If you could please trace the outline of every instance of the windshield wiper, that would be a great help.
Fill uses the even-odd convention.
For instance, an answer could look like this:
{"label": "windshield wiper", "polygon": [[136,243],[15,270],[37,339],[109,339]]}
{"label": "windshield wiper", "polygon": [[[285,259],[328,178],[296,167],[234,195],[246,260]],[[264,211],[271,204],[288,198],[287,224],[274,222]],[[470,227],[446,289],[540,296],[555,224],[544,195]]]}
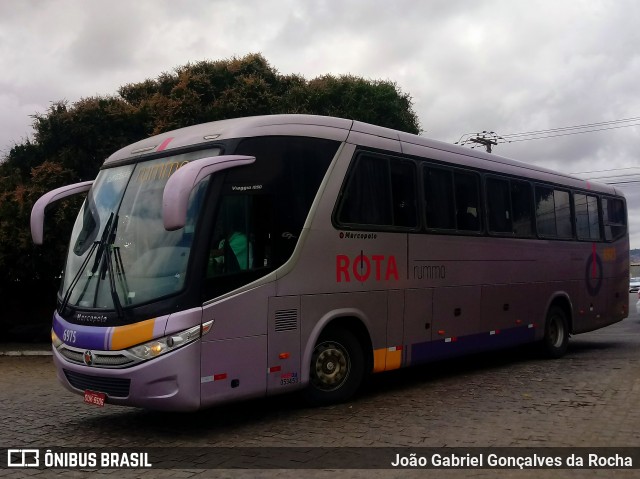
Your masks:
{"label": "windshield wiper", "polygon": [[122,289],[125,294],[125,304],[130,305],[132,301],[129,295],[129,287],[124,268],[124,264],[122,258],[120,247],[113,247],[113,250],[115,258],[115,266],[119,281]]}
{"label": "windshield wiper", "polygon": [[[122,305],[120,301],[115,282],[115,275],[112,256],[111,254],[113,249],[111,245],[107,245],[105,251],[106,261],[105,259],[109,276],[110,293],[119,319],[122,319],[123,313]],[[104,270],[102,279],[104,279]]]}
{"label": "windshield wiper", "polygon": [[[124,317],[122,305],[117,290],[115,279],[116,269],[122,289],[127,293],[128,289],[125,276],[123,280],[124,270],[121,259],[119,259],[119,248],[113,246],[115,241],[118,223],[118,216],[115,216],[113,223],[110,229],[104,249],[103,255],[106,261],[103,263],[102,278],[103,281],[108,270],[110,292],[115,309],[120,320]],[[112,255],[115,249],[116,259],[116,266],[114,269],[114,261]]]}
{"label": "windshield wiper", "polygon": [[[70,299],[71,295],[91,258],[96,249],[99,249],[99,251],[91,271],[91,276],[93,276],[97,270],[98,265],[104,252],[105,244],[114,217],[114,213],[112,212],[105,226],[101,239],[93,243],[88,253],[69,286],[61,303],[59,314],[62,315]],[[78,299],[78,303],[82,299],[88,287],[89,281],[87,281],[83,290]]]}

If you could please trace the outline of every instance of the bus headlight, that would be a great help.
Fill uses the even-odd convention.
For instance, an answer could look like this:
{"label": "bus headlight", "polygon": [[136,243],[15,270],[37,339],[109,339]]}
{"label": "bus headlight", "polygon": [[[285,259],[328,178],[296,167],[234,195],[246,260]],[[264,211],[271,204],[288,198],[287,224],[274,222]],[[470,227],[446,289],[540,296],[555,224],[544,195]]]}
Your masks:
{"label": "bus headlight", "polygon": [[58,338],[58,337],[52,328],[51,333],[51,338],[53,347],[56,349],[61,345],[64,343]]}
{"label": "bus headlight", "polygon": [[170,335],[150,341],[128,349],[127,351],[136,357],[143,360],[151,359],[172,351],[193,342],[204,334],[210,330],[210,323],[203,325],[199,325],[180,332],[174,333]]}

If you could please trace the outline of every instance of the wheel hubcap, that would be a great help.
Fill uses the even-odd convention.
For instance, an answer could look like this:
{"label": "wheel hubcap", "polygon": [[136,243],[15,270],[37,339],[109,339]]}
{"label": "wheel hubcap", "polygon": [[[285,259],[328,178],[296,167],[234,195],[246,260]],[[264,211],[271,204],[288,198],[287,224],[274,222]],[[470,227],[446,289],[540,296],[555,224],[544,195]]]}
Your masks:
{"label": "wheel hubcap", "polygon": [[549,335],[552,345],[557,348],[561,346],[564,338],[564,333],[562,325],[562,322],[560,318],[554,317],[549,325],[550,330],[549,331]]}
{"label": "wheel hubcap", "polygon": [[312,372],[312,382],[318,388],[327,391],[335,390],[343,384],[349,374],[350,366],[349,356],[345,349],[339,344],[332,342],[325,342],[318,345],[314,352],[314,358]]}

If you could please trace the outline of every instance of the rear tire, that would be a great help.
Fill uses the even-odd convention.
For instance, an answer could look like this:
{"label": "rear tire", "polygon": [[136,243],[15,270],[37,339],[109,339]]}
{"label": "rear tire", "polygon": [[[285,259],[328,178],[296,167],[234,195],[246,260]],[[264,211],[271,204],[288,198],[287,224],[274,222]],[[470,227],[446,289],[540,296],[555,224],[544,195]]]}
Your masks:
{"label": "rear tire", "polygon": [[568,346],[569,334],[568,320],[563,309],[557,306],[552,306],[548,312],[545,324],[544,336],[542,342],[542,352],[546,357],[554,359],[563,356],[566,352]]}
{"label": "rear tire", "polygon": [[310,366],[310,381],[305,391],[306,400],[312,405],[320,406],[338,403],[345,401],[352,397],[362,382],[364,374],[364,357],[361,345],[353,334],[345,330],[330,330],[321,335],[313,351]]}

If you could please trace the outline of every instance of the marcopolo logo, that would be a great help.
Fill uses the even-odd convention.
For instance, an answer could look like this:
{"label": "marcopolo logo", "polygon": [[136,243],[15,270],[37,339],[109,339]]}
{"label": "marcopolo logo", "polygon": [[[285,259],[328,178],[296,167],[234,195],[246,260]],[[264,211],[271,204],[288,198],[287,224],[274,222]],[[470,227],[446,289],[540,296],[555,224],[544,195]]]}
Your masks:
{"label": "marcopolo logo", "polygon": [[90,350],[86,350],[83,356],[83,358],[85,365],[90,366],[92,365],[94,360],[92,352]]}
{"label": "marcopolo logo", "polygon": [[8,449],[7,454],[7,467],[17,467],[21,468],[30,467],[39,467],[40,463],[39,458],[41,452],[37,449]]}

